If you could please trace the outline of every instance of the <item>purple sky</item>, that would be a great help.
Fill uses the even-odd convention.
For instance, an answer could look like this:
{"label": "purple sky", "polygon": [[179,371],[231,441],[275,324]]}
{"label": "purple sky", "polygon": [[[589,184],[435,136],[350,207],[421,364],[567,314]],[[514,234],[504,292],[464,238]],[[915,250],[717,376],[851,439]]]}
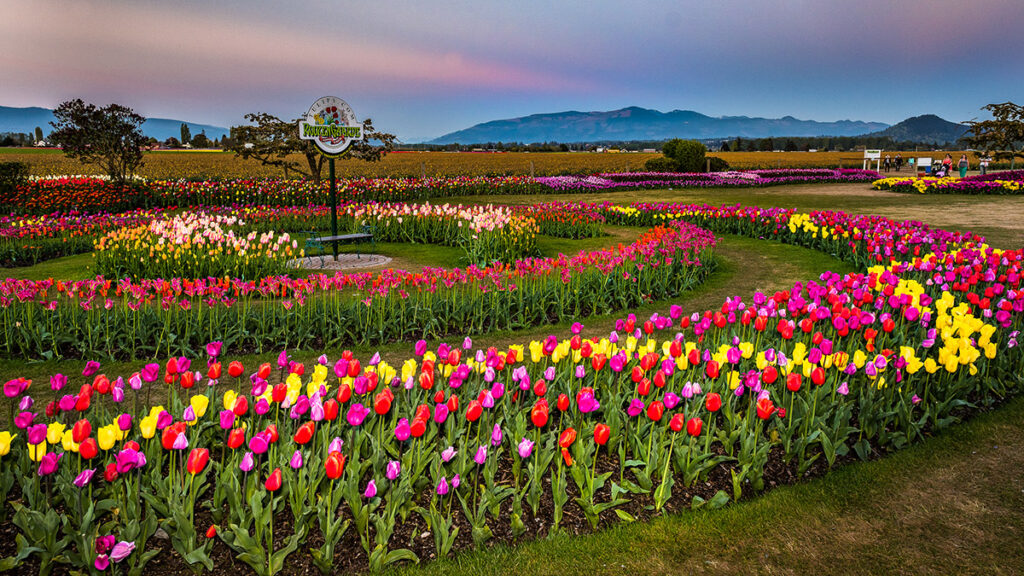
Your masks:
{"label": "purple sky", "polygon": [[634,105],[662,110],[689,109],[711,115],[790,116],[824,121],[848,119],[892,122],[930,112],[958,122],[976,117],[988,102],[1024,101],[1024,33],[1024,0],[815,0],[772,2],[731,0],[656,2],[559,1],[333,2],[190,1],[0,0],[0,105],[54,107],[62,100],[79,97],[97,104],[122,103],[145,115],[227,126],[241,123],[246,112],[265,111],[287,118],[300,116],[319,95],[337,95],[347,100],[360,118],[373,117],[376,126],[407,141],[432,138],[483,121],[564,110],[609,110]]}

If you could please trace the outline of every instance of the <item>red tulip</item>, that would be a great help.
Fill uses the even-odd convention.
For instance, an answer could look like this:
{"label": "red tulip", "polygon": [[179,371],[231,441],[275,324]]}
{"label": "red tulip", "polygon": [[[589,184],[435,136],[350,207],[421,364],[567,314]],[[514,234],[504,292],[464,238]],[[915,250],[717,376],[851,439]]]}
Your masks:
{"label": "red tulip", "polygon": [[269,424],[266,429],[266,431],[270,436],[269,443],[276,443],[279,437],[279,433],[276,424]]}
{"label": "red tulip", "polygon": [[471,422],[475,422],[479,419],[482,414],[483,409],[481,404],[478,400],[473,400],[468,403],[466,413],[466,417],[467,421]]}
{"label": "red tulip", "polygon": [[815,385],[820,386],[824,383],[825,379],[825,371],[822,367],[818,366],[812,370],[811,377],[812,381]]}
{"label": "red tulip", "polygon": [[79,453],[81,457],[90,460],[98,454],[98,445],[95,438],[88,438],[79,443]]}
{"label": "red tulip", "polygon": [[699,366],[701,359],[700,352],[696,348],[691,350],[687,355],[688,363],[694,366]]}
{"label": "red tulip", "polygon": [[768,366],[762,374],[762,381],[766,384],[773,384],[777,380],[778,374],[777,369],[773,366]]}
{"label": "red tulip", "polygon": [[802,381],[802,377],[799,373],[791,372],[787,377],[786,382],[786,386],[789,391],[794,393],[799,391],[801,387]]}
{"label": "red tulip", "polygon": [[422,419],[414,419],[411,424],[410,429],[410,434],[415,438],[419,438],[425,434],[426,426],[426,420]]}
{"label": "red tulip", "polygon": [[677,413],[671,419],[669,425],[672,430],[676,432],[680,432],[684,427],[686,422],[685,415]]}
{"label": "red tulip", "polygon": [[83,419],[81,419],[74,424],[72,430],[72,439],[75,443],[80,444],[90,435],[92,431],[90,421]]}
{"label": "red tulip", "polygon": [[236,400],[232,409],[232,412],[238,417],[244,416],[247,412],[249,407],[247,398],[244,396],[239,396]]}
{"label": "red tulip", "polygon": [[569,452],[566,448],[562,448],[561,452],[565,465],[571,467],[573,464],[573,460]]}
{"label": "red tulip", "polygon": [[706,374],[709,378],[714,379],[718,377],[720,373],[720,369],[719,365],[717,361],[712,360],[707,363],[706,368]]}
{"label": "red tulip", "polygon": [[596,371],[600,371],[606,365],[607,359],[606,354],[597,354],[592,356],[591,360],[592,368]]}
{"label": "red tulip", "polygon": [[305,445],[312,439],[315,432],[315,422],[311,421],[308,421],[300,426],[293,439],[298,445]]}
{"label": "red tulip", "polygon": [[565,430],[560,434],[559,439],[559,446],[564,449],[570,447],[575,441],[577,437],[576,430],[570,427]]}
{"label": "red tulip", "polygon": [[209,451],[205,448],[194,448],[189,454],[187,459],[186,468],[189,473],[193,475],[196,475],[202,472],[209,460]]}
{"label": "red tulip", "polygon": [[375,395],[374,400],[374,410],[376,414],[381,415],[387,414],[391,407],[392,399],[385,392],[381,392]]}
{"label": "red tulip", "polygon": [[227,443],[228,447],[234,450],[243,445],[245,441],[245,430],[241,428],[235,428],[229,433]]}
{"label": "red tulip", "polygon": [[185,371],[181,376],[180,383],[182,388],[189,389],[194,385],[194,373],[190,371]]}
{"label": "red tulip", "polygon": [[110,483],[114,482],[119,476],[117,469],[116,463],[112,462],[106,466],[104,473],[104,477],[107,482]]}
{"label": "red tulip", "polygon": [[[264,363],[259,366],[257,373],[257,376],[265,381],[269,376],[272,369],[270,363]],[[241,372],[241,363],[238,363],[239,367],[239,375]],[[230,366],[229,368],[229,374],[230,372]]]}
{"label": "red tulip", "polygon": [[531,410],[531,420],[535,427],[541,428],[547,424],[549,416],[548,412],[549,410],[546,400],[542,398],[535,404]]}
{"label": "red tulip", "polygon": [[209,539],[215,538],[217,533],[217,529],[216,525],[210,525],[205,534],[206,538]]}
{"label": "red tulip", "polygon": [[673,340],[670,346],[669,350],[670,354],[673,358],[677,358],[681,356],[683,351],[682,343],[678,340]]}
{"label": "red tulip", "polygon": [[600,423],[595,426],[594,433],[594,439],[597,444],[601,446],[605,445],[608,441],[610,437],[610,428],[607,424]]}
{"label": "red tulip", "polygon": [[268,491],[273,492],[277,491],[281,487],[282,483],[282,474],[280,468],[275,468],[269,476],[265,482],[265,487]]}
{"label": "red tulip", "polygon": [[333,480],[337,479],[342,475],[345,464],[345,456],[339,452],[332,452],[325,461],[325,469],[327,477]]}
{"label": "red tulip", "polygon": [[229,365],[228,372],[231,377],[238,378],[241,376],[244,370],[244,367],[242,363],[238,361],[232,361]]}
{"label": "red tulip", "polygon": [[690,419],[687,423],[687,433],[691,436],[695,437],[700,435],[702,430],[702,425],[703,423],[701,419],[697,417]]}
{"label": "red tulip", "polygon": [[547,388],[545,379],[538,379],[534,384],[533,391],[536,396],[542,396],[546,395]]}
{"label": "red tulip", "polygon": [[660,400],[652,402],[648,407],[647,412],[647,417],[653,421],[658,421],[662,416],[664,412],[664,404]]}
{"label": "red tulip", "polygon": [[216,362],[209,366],[207,376],[211,379],[219,379],[222,374],[222,365],[220,362]]}
{"label": "red tulip", "polygon": [[453,394],[449,399],[446,405],[450,413],[454,413],[458,411],[459,404],[459,400],[458,396]]}
{"label": "red tulip", "polygon": [[570,401],[569,396],[563,393],[559,395],[558,400],[557,398],[556,406],[559,411],[564,412],[569,409],[570,405]]}
{"label": "red tulip", "polygon": [[770,399],[766,398],[763,398],[756,403],[756,411],[757,415],[760,419],[765,420],[772,416],[775,411],[774,405]]}
{"label": "red tulip", "polygon": [[360,374],[361,370],[361,366],[359,360],[354,359],[349,362],[348,369],[348,377],[354,378]]}
{"label": "red tulip", "polygon": [[634,366],[631,372],[631,379],[633,383],[639,383],[644,377],[644,369],[640,366]]}
{"label": "red tulip", "polygon": [[336,397],[337,401],[342,404],[346,403],[351,398],[352,392],[352,387],[347,385],[341,385],[338,390]]}
{"label": "red tulip", "polygon": [[706,398],[705,405],[707,410],[710,412],[716,412],[720,409],[722,405],[722,401],[720,395],[717,393],[707,393]]}
{"label": "red tulip", "polygon": [[644,378],[637,384],[637,393],[642,396],[646,396],[650,394],[651,390],[651,382],[648,378]]}
{"label": "red tulip", "polygon": [[110,392],[110,382],[106,375],[100,374],[94,378],[93,387],[99,394],[104,395]]}
{"label": "red tulip", "polygon": [[287,396],[287,386],[284,382],[276,384],[272,389],[271,394],[271,400],[274,402],[279,404],[284,401]]}
{"label": "red tulip", "polygon": [[339,416],[339,405],[338,401],[332,398],[323,403],[323,407],[325,420],[333,422]]}
{"label": "red tulip", "polygon": [[179,433],[174,426],[168,426],[163,431],[161,435],[161,441],[162,447],[166,450],[171,450]]}
{"label": "red tulip", "polygon": [[660,370],[657,370],[651,382],[659,389],[664,387],[666,383],[666,377],[664,371]]}

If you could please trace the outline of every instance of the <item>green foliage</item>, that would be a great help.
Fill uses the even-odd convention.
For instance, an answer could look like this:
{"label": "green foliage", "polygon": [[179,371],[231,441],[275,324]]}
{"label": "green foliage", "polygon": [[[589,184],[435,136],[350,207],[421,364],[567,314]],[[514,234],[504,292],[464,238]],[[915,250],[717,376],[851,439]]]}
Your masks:
{"label": "green foliage", "polygon": [[679,172],[679,165],[675,160],[665,157],[661,157],[659,158],[652,158],[645,163],[645,169],[650,172]]}
{"label": "green foliage", "polygon": [[146,119],[127,107],[115,104],[100,108],[77,99],[63,102],[53,113],[57,121],[51,123],[56,130],[50,134],[51,143],[61,147],[66,155],[83,163],[99,165],[115,183],[123,183],[127,181],[135,169],[142,165],[142,148],[148,141],[139,128]]}
{"label": "green foliage", "polygon": [[186,123],[182,123],[180,129],[180,140],[182,144],[187,144],[191,142],[192,138],[191,132],[189,127]]}
{"label": "green foliage", "polygon": [[971,135],[963,138],[964,142],[974,148],[992,153],[995,158],[1011,160],[1011,170],[1015,167],[1016,158],[1024,158],[1024,106],[1009,102],[999,104],[990,104],[981,108],[993,114],[992,120],[966,122],[970,125]]}
{"label": "green foliage", "polygon": [[23,184],[27,181],[29,173],[29,165],[21,162],[0,162],[0,194],[6,195],[11,193],[18,185]]}
{"label": "green foliage", "polygon": [[707,152],[707,148],[701,143],[694,140],[673,139],[665,143],[662,150],[665,157],[674,160],[682,172],[700,172],[704,171],[706,167],[705,156]]}

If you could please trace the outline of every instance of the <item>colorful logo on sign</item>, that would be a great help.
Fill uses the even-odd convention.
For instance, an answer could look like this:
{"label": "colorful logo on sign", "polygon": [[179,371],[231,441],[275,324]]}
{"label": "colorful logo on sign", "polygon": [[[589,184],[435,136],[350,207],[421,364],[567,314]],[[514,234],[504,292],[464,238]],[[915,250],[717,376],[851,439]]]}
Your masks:
{"label": "colorful logo on sign", "polygon": [[319,99],[310,107],[305,119],[299,122],[300,139],[311,140],[321,153],[329,157],[339,156],[345,152],[353,142],[363,140],[362,124],[358,121],[351,107],[343,100],[337,97],[327,96]]}

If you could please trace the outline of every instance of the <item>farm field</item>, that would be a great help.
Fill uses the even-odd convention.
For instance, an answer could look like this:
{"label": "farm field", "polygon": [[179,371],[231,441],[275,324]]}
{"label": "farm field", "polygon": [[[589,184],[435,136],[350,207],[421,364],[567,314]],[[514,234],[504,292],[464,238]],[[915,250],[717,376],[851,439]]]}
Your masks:
{"label": "farm field", "polygon": [[[400,152],[390,154],[377,164],[340,161],[337,165],[338,175],[345,178],[380,177],[415,177],[426,176],[531,175],[531,162],[535,176],[641,171],[647,160],[662,155],[639,153],[523,153],[517,152],[497,153]],[[145,153],[144,165],[139,171],[140,176],[156,179],[177,179],[278,178],[284,176],[280,169],[260,166],[257,162],[240,160],[230,153],[215,151],[157,151]],[[858,168],[862,166],[862,152],[712,152],[707,155],[723,158],[735,169],[813,168]],[[95,169],[67,159],[59,150],[0,148],[0,161],[21,161],[29,164],[33,175],[96,174]],[[902,157],[925,156],[941,159],[946,152],[905,152]],[[960,152],[950,151],[958,159]],[[973,166],[977,157],[970,155]]]}
{"label": "farm field", "polygon": [[[65,348],[65,359],[0,359],[0,376],[21,393],[49,397],[54,374],[66,375],[70,392],[91,381],[93,406],[80,411],[104,430],[97,462],[133,452],[147,456],[121,479],[99,468],[84,484],[116,502],[119,483],[142,483],[179,496],[186,506],[142,512],[128,499],[120,507],[142,518],[178,516],[163,542],[123,528],[125,540],[155,554],[147,569],[174,574],[188,572],[182,549],[214,575],[249,571],[235,556],[245,549],[254,570],[260,553],[293,547],[282,573],[383,568],[396,573],[549,573],[663,572],[670,566],[714,574],[770,569],[797,574],[840,573],[827,559],[840,555],[862,572],[944,572],[937,552],[963,541],[950,556],[975,571],[1024,568],[1024,560],[1009,543],[1024,534],[1016,442],[1024,428],[1020,399],[995,400],[1016,394],[1019,357],[1012,331],[1021,321],[1009,313],[991,321],[992,354],[981,341],[970,367],[991,375],[969,409],[951,411],[929,396],[923,361],[929,346],[899,347],[924,337],[916,304],[959,326],[982,321],[958,303],[980,298],[965,283],[939,305],[921,297],[927,270],[913,267],[882,275],[897,296],[877,299],[882,316],[862,317],[880,328],[847,338],[842,324],[811,319],[799,302],[805,297],[840,301],[872,295],[865,272],[884,254],[923,264],[912,256],[937,243],[963,246],[967,257],[1013,273],[1016,251],[1005,261],[985,256],[963,231],[983,234],[993,247],[1011,249],[1024,243],[1024,201],[1019,197],[915,196],[872,190],[867,183],[787,185],[750,189],[668,189],[445,199],[474,209],[407,207],[349,208],[396,238],[377,245],[407,270],[464,266],[477,250],[528,251],[555,266],[561,255],[593,250],[561,274],[603,306],[590,312],[541,279],[517,280],[549,310],[571,303],[573,311],[512,327],[484,324],[486,300],[439,283],[436,296],[401,301],[367,296],[367,327],[356,341],[276,346],[257,354],[226,337],[235,329],[226,307],[175,300],[138,302],[140,313],[118,300],[141,286],[78,288],[108,291],[85,313],[62,307],[57,330],[82,330],[94,348]],[[120,353],[93,336],[148,322],[146,315],[204,330],[218,317],[210,347],[193,347],[179,358],[170,346],[123,358],[133,341],[126,331]],[[893,403],[894,410],[922,410],[921,421],[891,420],[909,438],[854,445],[849,429],[829,423],[865,401]],[[277,337],[286,342],[317,322],[303,306],[343,306],[344,297],[328,292],[296,305],[290,292],[250,303],[261,324],[240,324],[246,333],[270,329],[280,305],[297,306]],[[604,247],[634,260],[599,262],[651,289],[650,295],[616,304],[610,294],[629,292],[628,283],[603,293],[584,268]],[[12,278],[75,280],[97,272],[92,255],[80,254],[7,271]],[[466,318],[460,328],[421,340],[386,317],[429,304],[438,319]],[[69,435],[48,449],[67,455],[47,472],[70,500],[74,463],[92,466]],[[301,210],[246,213],[257,230],[302,228],[306,217]],[[846,451],[838,455],[823,443],[799,450],[800,424],[838,435]],[[5,440],[14,447],[1,462],[43,471],[20,440]],[[158,420],[147,407],[160,406],[179,427],[147,439],[143,431]],[[947,363],[943,382],[953,391],[973,384],[967,369]],[[735,298],[773,315],[761,336]],[[200,214],[201,229],[234,225],[229,209]],[[669,274],[650,254],[691,251]],[[583,344],[624,364],[601,368],[576,348]],[[732,435],[755,439],[762,452],[729,451]],[[398,341],[359,342],[377,330],[399,333]],[[705,245],[689,223],[714,230],[714,250]],[[142,422],[121,433],[110,429],[134,411]],[[910,529],[928,543],[914,547],[897,536]],[[220,486],[238,486],[250,501],[235,501]],[[515,219],[528,215],[546,228],[539,234]],[[865,235],[855,250],[842,237],[854,229]],[[187,210],[174,213],[177,227],[196,223]],[[231,430],[242,430],[243,447],[229,449]],[[463,235],[457,220],[473,223],[479,236]],[[137,235],[117,250],[129,251],[148,241]],[[854,362],[864,341],[878,352]],[[247,447],[259,457],[253,469],[241,455]],[[389,272],[371,268],[374,289]],[[745,480],[730,480],[746,457]],[[276,520],[250,512],[270,505]],[[179,332],[175,346],[199,341]],[[1006,527],[999,535],[985,530],[993,521]],[[501,492],[497,513],[484,504]],[[111,397],[120,375],[122,400]],[[574,498],[558,501],[558,485]],[[637,545],[657,549],[638,558]],[[902,378],[899,392],[883,382]],[[708,276],[686,276],[707,265]],[[907,502],[933,501],[926,510]],[[567,237],[585,227],[588,237]]]}

